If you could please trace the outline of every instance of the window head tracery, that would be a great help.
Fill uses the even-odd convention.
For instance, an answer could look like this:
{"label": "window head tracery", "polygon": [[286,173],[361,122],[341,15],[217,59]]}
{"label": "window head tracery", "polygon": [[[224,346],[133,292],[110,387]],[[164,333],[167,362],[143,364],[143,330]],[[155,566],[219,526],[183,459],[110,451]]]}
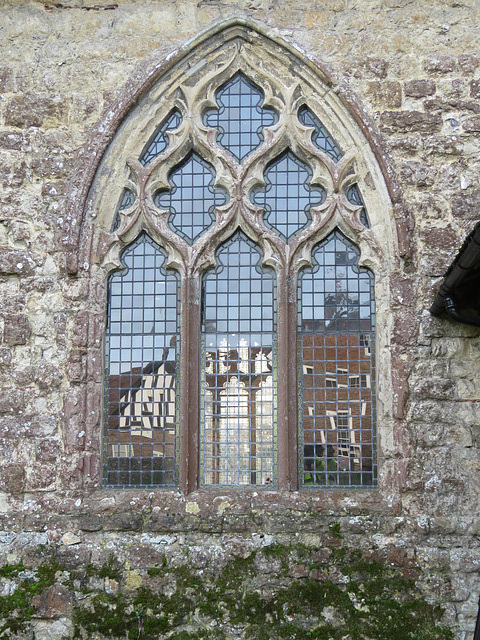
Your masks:
{"label": "window head tracery", "polygon": [[304,126],[313,128],[312,137],[312,141],[316,147],[325,152],[334,162],[338,162],[342,158],[344,154],[336,142],[315,114],[305,105],[303,105],[298,112],[298,116],[299,120]]}
{"label": "window head tracery", "polygon": [[146,146],[140,157],[141,164],[145,166],[160,155],[167,147],[169,143],[167,133],[176,129],[180,126],[182,119],[182,115],[176,108],[172,113],[168,115],[160,125],[150,141]]}

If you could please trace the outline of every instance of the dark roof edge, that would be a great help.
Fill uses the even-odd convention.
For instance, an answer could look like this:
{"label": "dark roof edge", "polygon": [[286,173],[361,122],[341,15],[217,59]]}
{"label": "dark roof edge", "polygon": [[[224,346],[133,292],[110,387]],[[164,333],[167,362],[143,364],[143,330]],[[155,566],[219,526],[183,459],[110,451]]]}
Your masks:
{"label": "dark roof edge", "polygon": [[455,289],[464,279],[469,271],[478,259],[480,254],[480,222],[478,222],[471,233],[466,238],[459,252],[447,271],[438,293],[430,309],[430,313],[435,316],[440,316],[444,311],[448,311],[446,304],[446,299],[451,299],[454,295]]}

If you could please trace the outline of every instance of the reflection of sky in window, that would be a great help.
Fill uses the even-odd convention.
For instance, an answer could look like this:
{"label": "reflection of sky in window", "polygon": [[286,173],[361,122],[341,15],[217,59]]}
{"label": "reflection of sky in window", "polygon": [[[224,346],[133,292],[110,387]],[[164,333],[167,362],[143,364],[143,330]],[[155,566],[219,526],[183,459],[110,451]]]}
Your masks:
{"label": "reflection of sky in window", "polygon": [[112,232],[116,231],[120,227],[121,218],[119,212],[124,210],[130,207],[134,204],[135,200],[135,196],[133,192],[129,189],[125,188],[121,195],[112,227]]}
{"label": "reflection of sky in window", "polygon": [[370,271],[358,267],[359,251],[336,230],[313,251],[313,268],[305,269],[300,276],[299,283],[301,302],[302,325],[304,330],[335,331],[368,331],[373,330],[375,318],[373,284],[373,276]]}
{"label": "reflection of sky in window", "polygon": [[238,73],[215,94],[219,110],[210,110],[205,113],[204,120],[206,125],[215,128],[219,131],[217,142],[231,153],[238,161],[242,161],[247,155],[260,146],[263,141],[262,129],[275,123],[278,119],[275,113],[270,109],[261,107],[263,100],[263,92],[254,86],[242,73]]}
{"label": "reflection of sky in window", "polygon": [[308,107],[304,106],[299,110],[298,117],[302,124],[307,127],[313,127],[312,140],[316,147],[327,154],[334,162],[338,162],[344,154],[333,138],[321,122],[316,116]]}
{"label": "reflection of sky in window", "polygon": [[369,218],[359,189],[357,184],[354,184],[348,189],[347,194],[347,198],[349,202],[357,206],[361,206],[362,208],[360,212],[360,220],[365,227],[370,228]]}
{"label": "reflection of sky in window", "polygon": [[225,204],[227,197],[224,192],[214,187],[215,173],[212,167],[197,155],[193,153],[187,160],[170,175],[169,181],[171,185],[171,191],[158,193],[155,198],[155,205],[162,209],[169,209],[172,213],[169,220],[171,228],[191,243],[212,225],[215,219],[214,208]]}
{"label": "reflection of sky in window", "polygon": [[108,355],[110,375],[126,372],[136,367],[143,366],[153,361],[175,360],[175,340],[178,324],[177,299],[178,281],[175,274],[165,272],[164,267],[166,255],[148,236],[144,235],[122,255],[122,261],[127,270],[112,275],[109,284]]}
{"label": "reflection of sky in window", "polygon": [[217,260],[219,265],[215,271],[207,273],[204,277],[204,330],[209,334],[220,334],[244,332],[255,334],[274,331],[274,277],[271,271],[261,268],[261,254],[243,233],[238,232],[217,251]]}
{"label": "reflection of sky in window", "polygon": [[132,191],[128,189],[124,189],[121,199],[119,207],[119,210],[123,210],[132,206],[135,200],[135,197]]}
{"label": "reflection of sky in window", "polygon": [[271,164],[265,172],[266,187],[255,191],[252,195],[253,202],[266,210],[265,221],[268,226],[278,231],[284,239],[289,239],[310,223],[310,208],[322,203],[325,198],[325,191],[320,187],[311,188],[309,184],[312,174],[310,168],[296,157],[289,151]]}
{"label": "reflection of sky in window", "polygon": [[146,146],[140,157],[141,164],[146,165],[163,152],[168,147],[168,138],[166,134],[167,131],[176,129],[181,125],[182,117],[178,110],[175,110],[168,116],[163,121],[158,128],[150,142]]}

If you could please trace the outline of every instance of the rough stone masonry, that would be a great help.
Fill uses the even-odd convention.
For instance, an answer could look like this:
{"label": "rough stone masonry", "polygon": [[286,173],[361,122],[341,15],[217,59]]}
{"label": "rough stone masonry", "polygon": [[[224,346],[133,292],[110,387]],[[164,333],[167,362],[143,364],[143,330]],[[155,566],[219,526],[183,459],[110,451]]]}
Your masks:
{"label": "rough stone masonry", "polygon": [[[304,4],[275,0],[61,0],[3,0],[0,7],[0,486],[0,637],[35,640],[74,638],[322,638],[327,639],[472,638],[480,592],[480,415],[480,342],[478,330],[431,317],[428,311],[444,274],[480,214],[480,63],[478,30],[480,7],[477,0],[310,0]],[[392,396],[392,414],[387,426],[377,425],[382,449],[377,490],[233,491],[109,490],[102,488],[100,442],[103,401],[103,347],[106,285],[80,264],[72,268],[72,231],[82,223],[72,213],[89,188],[109,136],[133,107],[140,88],[203,31],[218,29],[227,19],[249,25],[327,70],[346,107],[364,123],[384,156],[385,180],[390,182],[400,250],[388,288],[389,304],[384,313],[392,361],[391,380],[379,380]]]}

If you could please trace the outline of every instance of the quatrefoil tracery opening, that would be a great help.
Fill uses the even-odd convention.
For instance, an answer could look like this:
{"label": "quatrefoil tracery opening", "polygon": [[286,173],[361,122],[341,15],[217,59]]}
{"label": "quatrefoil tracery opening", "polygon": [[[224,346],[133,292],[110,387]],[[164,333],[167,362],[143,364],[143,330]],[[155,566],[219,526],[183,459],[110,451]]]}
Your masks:
{"label": "quatrefoil tracery opening", "polygon": [[273,161],[267,168],[264,175],[266,185],[264,189],[256,189],[251,196],[253,203],[258,205],[265,209],[264,221],[268,227],[277,231],[283,239],[288,240],[310,224],[311,218],[310,210],[312,206],[321,204],[326,198],[326,191],[321,187],[310,187],[312,172],[309,166],[299,160],[291,151],[288,151],[279,158]]}
{"label": "quatrefoil tracery opening", "polygon": [[238,162],[242,162],[248,155],[261,146],[263,139],[263,129],[273,125],[278,121],[278,117],[272,109],[262,106],[264,99],[263,92],[240,71],[216,92],[216,99],[218,106],[218,110],[208,110],[204,116],[204,123],[208,126],[218,130],[217,143],[232,154]]}
{"label": "quatrefoil tracery opening", "polygon": [[169,224],[172,230],[192,244],[215,223],[214,209],[226,203],[228,195],[214,186],[215,178],[215,171],[211,166],[196,154],[192,153],[184,162],[171,173],[169,180],[171,187],[171,191],[162,191],[156,194],[155,199],[156,206],[162,209],[169,209],[171,213],[169,220]]}

